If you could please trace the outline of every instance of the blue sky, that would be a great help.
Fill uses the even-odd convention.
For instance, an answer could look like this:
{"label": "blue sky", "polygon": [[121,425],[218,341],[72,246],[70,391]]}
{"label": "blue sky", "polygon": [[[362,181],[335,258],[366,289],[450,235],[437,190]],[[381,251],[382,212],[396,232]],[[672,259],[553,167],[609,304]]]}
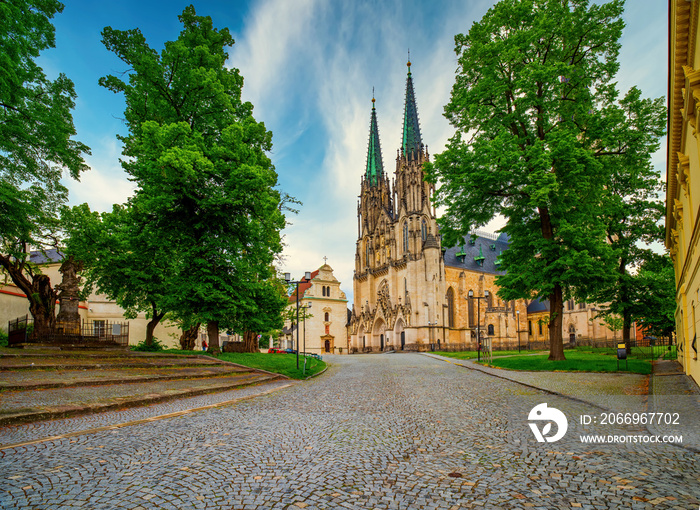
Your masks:
{"label": "blue sky", "polygon": [[[411,52],[412,69],[422,134],[431,154],[441,152],[453,131],[442,114],[452,86],[456,67],[453,35],[466,32],[495,3],[491,0],[375,1],[337,0],[193,1],[198,14],[212,16],[216,28],[228,27],[237,43],[230,50],[229,65],[240,69],[245,81],[243,96],[255,105],[255,117],[274,133],[272,159],[279,175],[280,188],[304,202],[299,214],[289,218],[293,224],[285,230],[284,270],[297,277],[322,265],[324,255],[351,300],[357,223],[356,206],[366,156],[372,92],[374,86],[384,166],[391,174],[400,140],[408,48]],[[79,139],[91,147],[93,154],[86,159],[92,170],[82,175],[80,183],[66,177],[72,205],[87,202],[94,210],[110,210],[113,203],[123,203],[134,189],[119,166],[120,146],[114,135],[126,133],[121,121],[124,105],[122,98],[98,86],[99,77],[126,71],[126,66],[102,46],[99,33],[105,25],[118,29],[140,28],[152,48],[161,50],[165,41],[175,39],[181,28],[176,16],[191,2],[136,0],[105,2],[68,0],[63,13],[56,16],[56,47],[41,54],[40,63],[50,77],[61,71],[74,81],[78,96],[74,117]],[[624,92],[635,83],[647,97],[665,96],[667,84],[667,2],[659,0],[628,0],[620,60],[619,89]],[[665,143],[653,159],[660,174],[665,175]],[[500,227],[496,221],[490,230]]]}

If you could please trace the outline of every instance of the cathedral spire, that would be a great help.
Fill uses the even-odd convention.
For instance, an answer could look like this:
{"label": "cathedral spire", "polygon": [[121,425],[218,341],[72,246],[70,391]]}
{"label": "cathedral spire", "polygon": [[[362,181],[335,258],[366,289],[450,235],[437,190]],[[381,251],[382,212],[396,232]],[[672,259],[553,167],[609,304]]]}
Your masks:
{"label": "cathedral spire", "polygon": [[370,186],[378,186],[380,179],[384,177],[383,165],[379,137],[375,106],[374,107],[375,99],[373,96],[372,101],[372,106],[369,138],[367,160],[365,179],[369,182]]}
{"label": "cathedral spire", "polygon": [[408,155],[412,152],[417,153],[421,151],[422,143],[415,97],[411,72],[411,64],[410,59],[407,63],[408,71],[406,86],[405,104],[403,126],[403,133],[401,147],[404,154]]}

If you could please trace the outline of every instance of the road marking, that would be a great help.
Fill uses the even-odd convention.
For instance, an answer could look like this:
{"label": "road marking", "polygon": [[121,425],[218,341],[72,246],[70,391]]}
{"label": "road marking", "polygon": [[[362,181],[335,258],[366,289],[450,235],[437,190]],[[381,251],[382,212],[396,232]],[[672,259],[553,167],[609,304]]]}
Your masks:
{"label": "road marking", "polygon": [[105,426],[82,430],[23,442],[10,444],[0,445],[0,451],[14,448],[21,447],[57,440],[100,432],[112,430],[135,425],[138,425],[185,415],[197,411],[215,408],[266,395],[278,390],[291,386],[295,383],[289,383],[278,387],[273,388],[257,394],[240,397],[222,402],[175,412],[148,418],[126,422],[119,424]]}

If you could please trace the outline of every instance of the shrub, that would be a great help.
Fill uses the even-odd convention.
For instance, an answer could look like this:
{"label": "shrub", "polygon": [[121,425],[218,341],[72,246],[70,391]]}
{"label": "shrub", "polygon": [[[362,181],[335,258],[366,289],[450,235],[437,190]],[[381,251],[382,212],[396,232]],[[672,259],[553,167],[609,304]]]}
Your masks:
{"label": "shrub", "polygon": [[146,344],[146,341],[144,340],[135,346],[131,346],[131,351],[146,352],[159,352],[164,350],[165,346],[161,343],[154,337],[152,342],[150,345]]}

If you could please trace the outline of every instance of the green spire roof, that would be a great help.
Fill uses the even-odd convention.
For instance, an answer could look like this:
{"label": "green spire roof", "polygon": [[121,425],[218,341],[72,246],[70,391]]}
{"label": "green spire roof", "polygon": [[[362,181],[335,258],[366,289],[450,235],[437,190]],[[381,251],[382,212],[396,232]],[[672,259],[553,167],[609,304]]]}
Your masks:
{"label": "green spire roof", "polygon": [[403,126],[402,151],[406,154],[410,154],[412,151],[418,153],[421,149],[422,143],[417,110],[414,91],[411,72],[410,71],[411,61],[407,63],[408,69],[408,73],[407,77],[404,116]]}
{"label": "green spire roof", "polygon": [[369,138],[366,171],[365,177],[369,182],[371,186],[377,186],[380,179],[384,176],[379,136],[377,123],[376,112],[374,105],[375,100],[373,97],[372,101],[373,105],[372,107]]}

